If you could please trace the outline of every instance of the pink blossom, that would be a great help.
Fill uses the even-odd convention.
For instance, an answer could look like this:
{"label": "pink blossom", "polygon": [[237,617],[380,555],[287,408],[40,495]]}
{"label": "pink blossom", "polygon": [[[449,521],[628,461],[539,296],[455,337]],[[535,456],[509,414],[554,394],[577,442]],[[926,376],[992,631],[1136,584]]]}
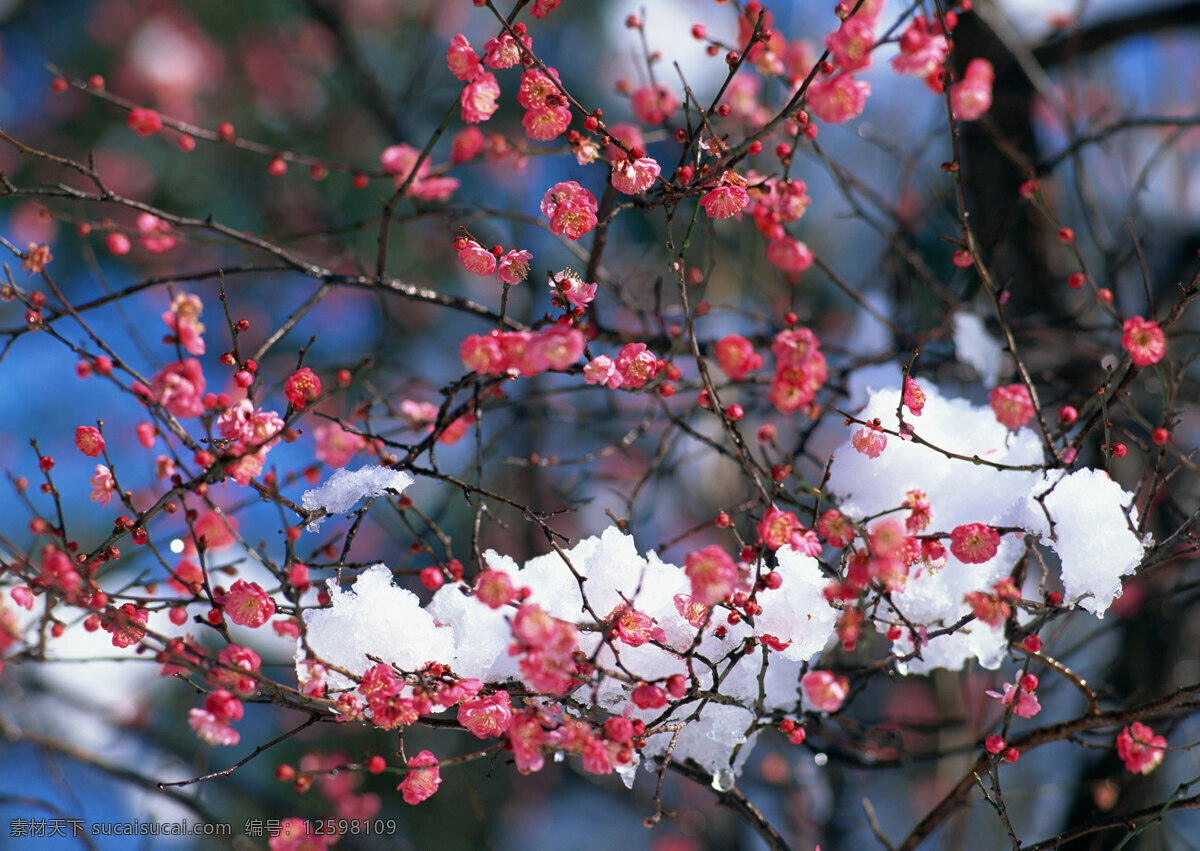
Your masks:
{"label": "pink blossom", "polygon": [[612,760],[607,745],[601,740],[594,737],[589,737],[583,746],[581,755],[583,768],[590,773],[601,775],[611,773],[613,769]]}
{"label": "pink blossom", "polygon": [[631,108],[636,118],[643,123],[653,126],[664,124],[679,107],[680,103],[678,99],[666,85],[660,83],[656,85],[645,85],[635,90],[631,95]]}
{"label": "pink blossom", "polygon": [[659,165],[654,159],[647,157],[642,157],[637,159],[623,159],[616,162],[613,167],[610,179],[613,187],[626,194],[633,195],[641,194],[653,185],[660,175],[661,169]]}
{"label": "pink blossom", "polygon": [[881,432],[871,428],[864,427],[855,432],[851,439],[852,446],[857,451],[873,459],[879,457],[886,447],[887,443],[887,436]]}
{"label": "pink blossom", "polygon": [[508,738],[513,754],[518,772],[524,775],[541,770],[544,764],[544,758],[541,751],[545,738],[544,728],[536,717],[528,713],[522,713],[514,717],[508,731]]}
{"label": "pink blossom", "polygon": [[537,18],[542,18],[559,6],[562,0],[535,0],[531,14]]}
{"label": "pink blossom", "polygon": [[871,53],[875,40],[873,21],[869,21],[859,14],[844,20],[838,30],[826,35],[825,44],[831,53],[834,64],[839,71],[852,72],[868,68],[871,63]]}
{"label": "pink blossom", "polygon": [[319,828],[311,822],[297,817],[290,817],[280,821],[277,835],[273,830],[268,842],[269,851],[321,851],[334,845],[339,837],[334,834],[323,835],[317,832]]}
{"label": "pink blossom", "polygon": [[[238,525],[235,517],[216,511],[209,510],[202,513],[193,524],[193,528],[195,537],[204,539],[206,550],[211,551],[223,549],[232,545],[236,540],[234,533],[238,529]],[[197,550],[195,541],[192,535],[188,535],[185,539],[184,555],[190,557],[196,555]]]}
{"label": "pink blossom", "polygon": [[622,384],[622,376],[617,370],[615,362],[608,355],[599,355],[591,360],[584,368],[585,383],[596,384],[613,389],[619,388]]}
{"label": "pink blossom", "polygon": [[576,363],[583,354],[586,344],[582,332],[576,328],[569,328],[555,324],[547,326],[540,330],[534,339],[533,346],[537,353],[537,360],[546,364],[549,369],[564,370]]}
{"label": "pink blossom", "polygon": [[303,408],[309,403],[317,399],[321,391],[321,381],[310,368],[305,367],[295,371],[285,382],[284,391],[285,397],[292,406],[298,409]]}
{"label": "pink blossom", "polygon": [[932,519],[933,514],[931,506],[924,491],[917,489],[907,491],[902,507],[910,509],[910,514],[905,521],[906,532],[911,535],[918,534],[928,526]]}
{"label": "pink blossom", "polygon": [[611,621],[616,614],[614,625],[614,636],[619,640],[631,646],[641,646],[656,637],[657,630],[652,619],[644,613],[636,610],[631,607],[619,605],[609,617]]}
{"label": "pink blossom", "polygon": [[961,562],[970,564],[987,562],[996,555],[1000,541],[1000,534],[988,525],[979,523],[957,525],[951,532],[950,552]]}
{"label": "pink blossom", "polygon": [[253,628],[259,628],[275,613],[275,602],[262,587],[255,583],[239,579],[230,588],[224,601],[224,609],[233,623]]}
{"label": "pink blossom", "polygon": [[366,448],[368,442],[361,436],[345,430],[339,423],[331,422],[316,427],[313,432],[316,444],[315,453],[316,459],[332,468],[344,467],[353,457]]}
{"label": "pink blossom", "polygon": [[755,351],[751,342],[741,335],[729,334],[720,339],[716,344],[714,352],[718,364],[722,370],[729,378],[735,381],[741,381],[750,373],[760,368],[763,363],[762,356]]}
{"label": "pink blossom", "polygon": [[247,674],[258,671],[261,666],[261,657],[252,649],[232,643],[218,653],[218,661],[227,667],[214,667],[210,674],[211,679],[237,693],[246,696],[253,694],[257,688],[257,680]]}
{"label": "pink blossom", "polygon": [[571,110],[564,105],[554,107],[537,107],[526,110],[522,123],[527,136],[536,141],[551,141],[566,132],[571,120]]}
{"label": "pink blossom", "polygon": [[995,388],[989,393],[989,401],[998,422],[1015,431],[1022,427],[1033,417],[1035,413],[1028,389],[1022,384],[1017,383]]}
{"label": "pink blossom", "polygon": [[856,534],[852,521],[835,509],[831,509],[824,512],[818,522],[817,530],[830,546],[838,548],[843,547],[855,538]]}
{"label": "pink blossom", "polygon": [[802,555],[813,557],[819,556],[823,548],[817,533],[810,529],[799,529],[792,532],[789,539],[790,546]]}
{"label": "pink blossom", "polygon": [[466,37],[459,33],[451,38],[446,56],[447,65],[451,73],[458,79],[465,82],[473,81],[482,71],[479,59]]}
{"label": "pink blossom", "polygon": [[404,801],[411,805],[415,805],[431,797],[437,790],[441,783],[440,772],[437,759],[433,753],[423,749],[418,755],[409,759],[407,763],[409,770],[404,779],[397,788],[401,791]]}
{"label": "pink blossom", "polygon": [[1122,328],[1122,346],[1130,354],[1133,364],[1140,367],[1152,365],[1161,361],[1165,354],[1165,335],[1158,323],[1154,321],[1149,321],[1138,315],[1124,321]]}
{"label": "pink blossom", "polygon": [[723,601],[732,593],[737,582],[738,572],[732,558],[719,545],[711,545],[685,555],[685,573],[691,582],[692,599],[704,606],[710,606]]}
{"label": "pink blossom", "polygon": [[771,550],[775,550],[790,542],[793,532],[802,528],[797,516],[792,512],[771,507],[765,511],[763,518],[756,526],[756,533],[763,539],[763,543]]}
{"label": "pink blossom", "polygon": [[513,285],[521,283],[528,276],[529,262],[533,256],[530,252],[522,250],[510,250],[499,259],[499,277],[502,283]]}
{"label": "pink blossom", "polygon": [[460,704],[457,715],[458,723],[478,738],[483,739],[502,736],[509,730],[513,717],[508,691],[500,690],[494,694],[467,701]]}
{"label": "pink blossom", "polygon": [[[494,69],[507,69],[519,64],[521,60],[521,52],[516,39],[507,31],[500,35],[487,41],[484,46],[483,64]],[[518,30],[522,44],[528,49],[532,46],[532,39],[523,32],[524,24],[517,24]]]}
{"label": "pink blossom", "polygon": [[615,164],[627,158],[625,150],[631,150],[635,148],[645,150],[646,145],[641,128],[633,124],[619,123],[610,126],[607,133],[608,137],[613,140],[618,141],[626,147],[624,151],[616,144],[611,143],[605,147],[605,155],[610,164]]}
{"label": "pink blossom", "polygon": [[1124,763],[1127,770],[1133,773],[1147,774],[1153,771],[1163,760],[1167,743],[1163,736],[1154,734],[1153,728],[1139,722],[1135,722],[1118,733],[1116,748],[1118,755]]}
{"label": "pink blossom", "polygon": [[101,624],[104,630],[111,634],[113,647],[126,648],[135,645],[145,637],[145,632],[144,628],[148,621],[149,614],[147,610],[138,608],[132,603],[125,603],[118,609],[109,609],[103,618]]}
{"label": "pink blossom", "polygon": [[211,712],[197,708],[192,708],[189,712],[189,724],[201,739],[215,745],[230,746],[236,745],[240,739],[240,733],[232,728],[224,721],[218,718]]}
{"label": "pink blossom", "polygon": [[845,678],[838,677],[828,671],[818,670],[805,674],[801,679],[801,686],[805,700],[812,704],[817,710],[832,713],[840,709],[848,694],[848,684]]}
{"label": "pink blossom", "polygon": [[914,416],[921,416],[924,405],[926,401],[926,397],[923,391],[917,383],[911,378],[906,377],[904,388],[904,404]]}
{"label": "pink blossom", "polygon": [[500,95],[500,87],[494,75],[490,73],[481,73],[464,87],[460,97],[461,109],[461,117],[464,123],[474,124],[486,121],[494,114],[498,107],[496,100]]}
{"label": "pink blossom", "polygon": [[93,458],[98,457],[104,449],[105,440],[97,428],[86,426],[78,426],[75,432],[75,443],[77,447],[85,456]]}
{"label": "pink blossom", "polygon": [[144,137],[155,134],[162,129],[163,123],[160,114],[151,108],[135,108],[130,110],[127,119],[127,125],[139,135]]}
{"label": "pink blossom", "polygon": [[488,335],[469,335],[460,344],[460,358],[465,368],[476,372],[482,375],[491,374],[499,374],[504,371],[505,360],[498,336]]}
{"label": "pink blossom", "polygon": [[595,197],[575,181],[557,183],[546,192],[540,206],[541,211],[550,221],[551,231],[557,235],[566,235],[569,239],[576,240],[592,230],[597,224],[596,214],[598,207]]}
{"label": "pink blossom", "polygon": [[154,255],[164,253],[174,247],[177,241],[172,234],[172,228],[168,223],[149,213],[141,213],[137,218],[137,228],[140,234],[139,240],[145,249]]}
{"label": "pink blossom", "polygon": [[549,283],[550,289],[557,292],[567,299],[568,304],[578,307],[585,307],[593,301],[598,287],[597,283],[586,283],[576,274],[570,270],[562,270],[554,276],[553,280]]}
{"label": "pink blossom", "polygon": [[431,403],[405,399],[400,402],[400,412],[407,420],[408,427],[414,431],[425,430],[431,430],[434,423],[436,422],[439,410],[438,406]]}
{"label": "pink blossom", "polygon": [[198,416],[204,412],[203,397],[205,389],[205,380],[200,362],[194,358],[165,365],[152,379],[150,390],[152,396],[169,413],[180,418],[188,418]]}
{"label": "pink blossom", "polygon": [[970,606],[976,618],[994,628],[1000,627],[1010,617],[1012,610],[1010,601],[1019,599],[1020,595],[1011,578],[1005,577],[994,584],[992,594],[976,591],[964,594],[964,602]]}
{"label": "pink blossom", "polygon": [[985,114],[992,104],[992,85],[995,77],[991,63],[987,59],[976,58],[969,63],[962,80],[951,86],[950,97],[953,117],[961,121],[973,121]]}
{"label": "pink blossom", "polygon": [[431,201],[444,200],[456,190],[459,184],[456,179],[432,176],[428,160],[421,160],[419,166],[420,151],[406,144],[399,144],[386,148],[381,154],[380,159],[385,172],[394,176],[394,183],[397,189],[404,185],[415,168],[416,172],[408,188],[407,192],[423,200]]}
{"label": "pink blossom", "polygon": [[465,128],[459,132],[452,138],[450,160],[451,164],[458,164],[470,161],[479,155],[484,149],[485,141],[482,132],[476,127],[472,125]]}
{"label": "pink blossom", "polygon": [[711,190],[701,198],[701,203],[709,217],[719,219],[731,217],[743,210],[749,204],[749,197],[744,188],[736,185],[727,184],[718,186]]}
{"label": "pink blossom", "polygon": [[466,270],[482,276],[489,276],[496,272],[497,266],[497,259],[494,254],[475,242],[467,241],[465,245],[458,250],[459,261]]}
{"label": "pink blossom", "polygon": [[1031,718],[1040,712],[1041,708],[1038,700],[1031,690],[1021,688],[1019,682],[1005,684],[1003,693],[990,690],[986,691],[987,695],[996,699],[1005,707],[1013,706],[1012,711],[1014,715],[1024,718]]}
{"label": "pink blossom", "polygon": [[191,355],[205,355],[206,347],[202,335],[206,328],[199,320],[203,307],[201,299],[194,294],[178,293],[173,299],[169,310],[164,312],[161,317],[170,329],[181,346]]}
{"label": "pink blossom", "polygon": [[527,109],[540,109],[564,106],[558,83],[559,78],[556,69],[549,68],[549,77],[538,69],[532,68],[523,71],[517,96],[518,104]]}
{"label": "pink blossom", "polygon": [[508,604],[516,595],[516,591],[509,576],[504,572],[488,569],[478,575],[475,585],[475,594],[476,598],[493,609],[498,609]]}
{"label": "pink blossom", "polygon": [[232,693],[224,689],[218,689],[206,696],[203,706],[217,718],[226,722],[242,720],[244,713],[244,705]]}
{"label": "pink blossom", "polygon": [[641,343],[628,343],[618,353],[616,361],[616,369],[621,378],[621,386],[631,388],[637,388],[656,377],[658,369],[658,362],[656,357],[648,351],[646,345]]}
{"label": "pink blossom", "polygon": [[680,616],[692,626],[698,629],[702,627],[708,615],[708,606],[686,594],[676,594],[673,598],[674,605]]}
{"label": "pink blossom", "polygon": [[817,118],[830,124],[843,123],[856,117],[864,111],[866,99],[870,94],[870,84],[865,81],[857,81],[844,72],[824,81],[817,80],[810,84],[806,99],[806,106]]}
{"label": "pink blossom", "polygon": [[936,78],[943,68],[949,45],[945,36],[939,33],[933,33],[926,19],[918,17],[913,20],[898,39],[900,53],[892,59],[892,67],[897,73],[911,75],[923,79]]}
{"label": "pink blossom", "polygon": [[766,259],[774,266],[783,271],[791,273],[800,273],[811,267],[814,261],[814,255],[804,242],[788,237],[783,237],[769,241],[766,251]]}

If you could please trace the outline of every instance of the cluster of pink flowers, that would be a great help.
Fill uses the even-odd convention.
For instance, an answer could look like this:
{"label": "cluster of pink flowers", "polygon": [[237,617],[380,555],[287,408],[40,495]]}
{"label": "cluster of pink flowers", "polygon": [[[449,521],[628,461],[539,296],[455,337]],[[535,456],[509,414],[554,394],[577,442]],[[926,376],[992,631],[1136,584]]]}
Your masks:
{"label": "cluster of pink flowers", "polygon": [[506,253],[498,246],[490,251],[474,241],[461,236],[454,242],[460,262],[466,270],[482,276],[489,276],[497,273],[502,283],[512,285],[520,284],[527,276],[532,253],[522,250],[510,250]]}
{"label": "cluster of pink flowers", "polygon": [[819,347],[820,343],[815,333],[806,327],[780,331],[772,345],[772,351],[776,358],[776,369],[770,385],[769,399],[781,413],[788,414],[798,411],[812,415],[816,410],[814,401],[817,391],[824,385],[827,375],[826,360]]}
{"label": "cluster of pink flowers", "polygon": [[135,383],[134,390],[148,396],[159,404],[170,414],[181,419],[199,416],[204,412],[203,398],[206,385],[202,366],[197,359],[187,359],[167,364],[152,377],[150,389]]}
{"label": "cluster of pink flowers", "polygon": [[801,219],[811,202],[804,180],[779,180],[772,178],[748,190],[753,203],[751,211],[756,227],[769,240],[766,254],[768,261],[781,270],[791,273],[803,272],[811,266],[814,258],[806,244],[789,236],[783,224]]}
{"label": "cluster of pink flowers", "polygon": [[150,614],[147,610],[138,608],[134,603],[125,603],[119,609],[109,608],[101,621],[102,628],[112,636],[112,643],[115,648],[126,648],[135,645],[145,637],[145,628]]}
{"label": "cluster of pink flowers", "polygon": [[433,175],[428,159],[420,160],[420,151],[404,143],[385,148],[380,157],[385,172],[394,176],[394,182],[397,189],[402,186],[417,169],[406,192],[423,201],[439,201],[447,199],[460,185],[458,179]]}
{"label": "cluster of pink flowers", "polygon": [[[172,231],[170,224],[149,213],[142,213],[137,217],[136,224],[139,235],[139,240],[144,248],[152,254],[161,254],[167,252],[176,245],[177,240]],[[190,352],[197,355],[203,352]]]}
{"label": "cluster of pink flowers", "polygon": [[1147,774],[1153,771],[1163,760],[1167,743],[1163,736],[1154,734],[1153,728],[1139,722],[1135,722],[1118,733],[1116,745],[1118,755],[1122,760],[1127,770],[1133,773]]}
{"label": "cluster of pink flowers", "polygon": [[943,91],[944,62],[950,46],[939,22],[922,17],[915,17],[898,39],[899,53],[891,62],[896,73],[914,76],[922,79],[934,93],[939,94]]}
{"label": "cluster of pink flowers", "polygon": [[594,300],[598,285],[594,283],[586,283],[577,274],[570,270],[563,270],[555,274],[549,285],[552,294],[560,297],[561,303],[564,308],[584,308]]}
{"label": "cluster of pink flowers", "polygon": [[162,314],[162,318],[170,330],[176,342],[190,355],[199,356],[205,354],[206,348],[203,336],[206,327],[198,320],[204,309],[201,299],[194,294],[178,293],[174,297],[168,310]]}
{"label": "cluster of pink flowers", "polygon": [[1039,683],[1038,676],[1031,674],[1024,674],[1016,682],[1005,684],[1002,693],[990,690],[986,691],[987,695],[997,700],[1005,707],[1010,707],[1013,714],[1022,718],[1031,718],[1041,711],[1041,707],[1035,693]]}
{"label": "cluster of pink flowers", "polygon": [[594,358],[584,367],[585,382],[591,384],[596,384],[613,389],[621,388],[634,389],[640,388],[653,379],[665,368],[665,363],[653,355],[643,343],[629,343],[621,348],[615,361],[607,355],[601,355]]}
{"label": "cluster of pink flowers", "polygon": [[759,369],[763,364],[763,358],[755,351],[752,343],[743,336],[736,334],[728,334],[718,341],[714,349],[714,354],[718,364],[722,370],[731,380],[741,381],[750,373]]}
{"label": "cluster of pink flowers", "polygon": [[571,123],[571,111],[560,89],[557,71],[548,67],[549,77],[537,68],[523,71],[518,92],[518,103],[527,110],[522,121],[527,136],[537,141],[550,141],[565,133]]}
{"label": "cluster of pink flowers", "polygon": [[1012,613],[1011,602],[1020,599],[1020,593],[1010,577],[1005,577],[995,583],[991,594],[977,591],[964,594],[964,602],[969,605],[977,619],[995,628],[1006,622]]}
{"label": "cluster of pink flowers", "polygon": [[644,156],[639,148],[634,148],[628,158],[620,159],[613,164],[610,180],[614,188],[626,194],[633,195],[641,194],[651,187],[661,174],[661,168],[655,159]]}
{"label": "cluster of pink flowers", "polygon": [[549,220],[552,233],[565,236],[575,241],[596,227],[598,205],[593,194],[574,181],[559,182],[547,190],[541,202],[540,210]]}
{"label": "cluster of pink flowers", "polygon": [[819,554],[822,548],[816,533],[812,530],[805,528],[794,513],[773,507],[766,510],[762,519],[755,528],[767,549],[776,550],[785,545],[790,545],[795,549],[805,555],[815,556]]}
{"label": "cluster of pink flowers", "polygon": [[482,375],[534,376],[550,370],[566,370],[578,361],[584,352],[585,340],[580,329],[552,323],[535,332],[527,331],[504,332],[493,331],[485,335],[470,335],[460,343],[460,357],[465,367]]}
{"label": "cluster of pink flowers", "polygon": [[749,205],[750,197],[746,189],[748,183],[745,178],[732,171],[725,171],[718,183],[703,196],[700,201],[709,217],[717,219],[728,218],[737,215]]}
{"label": "cluster of pink flowers", "polygon": [[203,709],[195,708],[191,709],[189,715],[189,723],[201,739],[215,745],[232,746],[237,744],[241,735],[229,725],[233,722],[240,720],[244,714],[244,706],[235,696],[225,689],[218,689],[205,698]]}
{"label": "cluster of pink flowers", "polygon": [[218,433],[228,442],[222,450],[222,458],[229,460],[224,471],[241,486],[246,486],[251,478],[262,472],[267,452],[279,442],[284,430],[284,422],[277,412],[256,409],[250,399],[243,399],[229,407],[217,418]]}
{"label": "cluster of pink flowers", "polygon": [[994,80],[994,71],[990,61],[978,57],[969,63],[962,80],[952,85],[950,94],[952,114],[959,121],[972,121],[978,119],[989,110],[992,103],[992,87]]}
{"label": "cluster of pink flowers", "polygon": [[251,696],[257,689],[257,680],[249,675],[258,671],[261,666],[261,657],[252,649],[231,643],[219,652],[217,658],[221,666],[214,666],[209,674],[209,680],[226,688],[243,697]]}
{"label": "cluster of pink flowers", "polygon": [[535,603],[525,603],[518,608],[512,624],[513,641],[508,649],[511,656],[521,656],[519,665],[523,681],[535,691],[556,696],[563,694],[576,682],[579,671],[574,655],[577,649],[578,632],[574,625],[551,616]]}

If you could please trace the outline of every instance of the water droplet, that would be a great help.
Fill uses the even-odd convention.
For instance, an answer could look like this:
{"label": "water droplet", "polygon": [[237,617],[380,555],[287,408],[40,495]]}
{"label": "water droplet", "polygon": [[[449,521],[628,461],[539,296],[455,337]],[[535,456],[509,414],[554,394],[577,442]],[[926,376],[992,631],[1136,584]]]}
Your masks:
{"label": "water droplet", "polygon": [[556,751],[553,755],[554,762],[559,763],[563,761],[565,754],[561,751]]}
{"label": "water droplet", "polygon": [[824,766],[828,761],[828,756],[824,753],[818,753],[814,755],[814,761],[816,765],[820,766]]}
{"label": "water droplet", "polygon": [[714,774],[711,785],[714,790],[722,793],[730,791],[733,787],[735,783],[735,773],[730,769],[726,768],[718,771]]}

